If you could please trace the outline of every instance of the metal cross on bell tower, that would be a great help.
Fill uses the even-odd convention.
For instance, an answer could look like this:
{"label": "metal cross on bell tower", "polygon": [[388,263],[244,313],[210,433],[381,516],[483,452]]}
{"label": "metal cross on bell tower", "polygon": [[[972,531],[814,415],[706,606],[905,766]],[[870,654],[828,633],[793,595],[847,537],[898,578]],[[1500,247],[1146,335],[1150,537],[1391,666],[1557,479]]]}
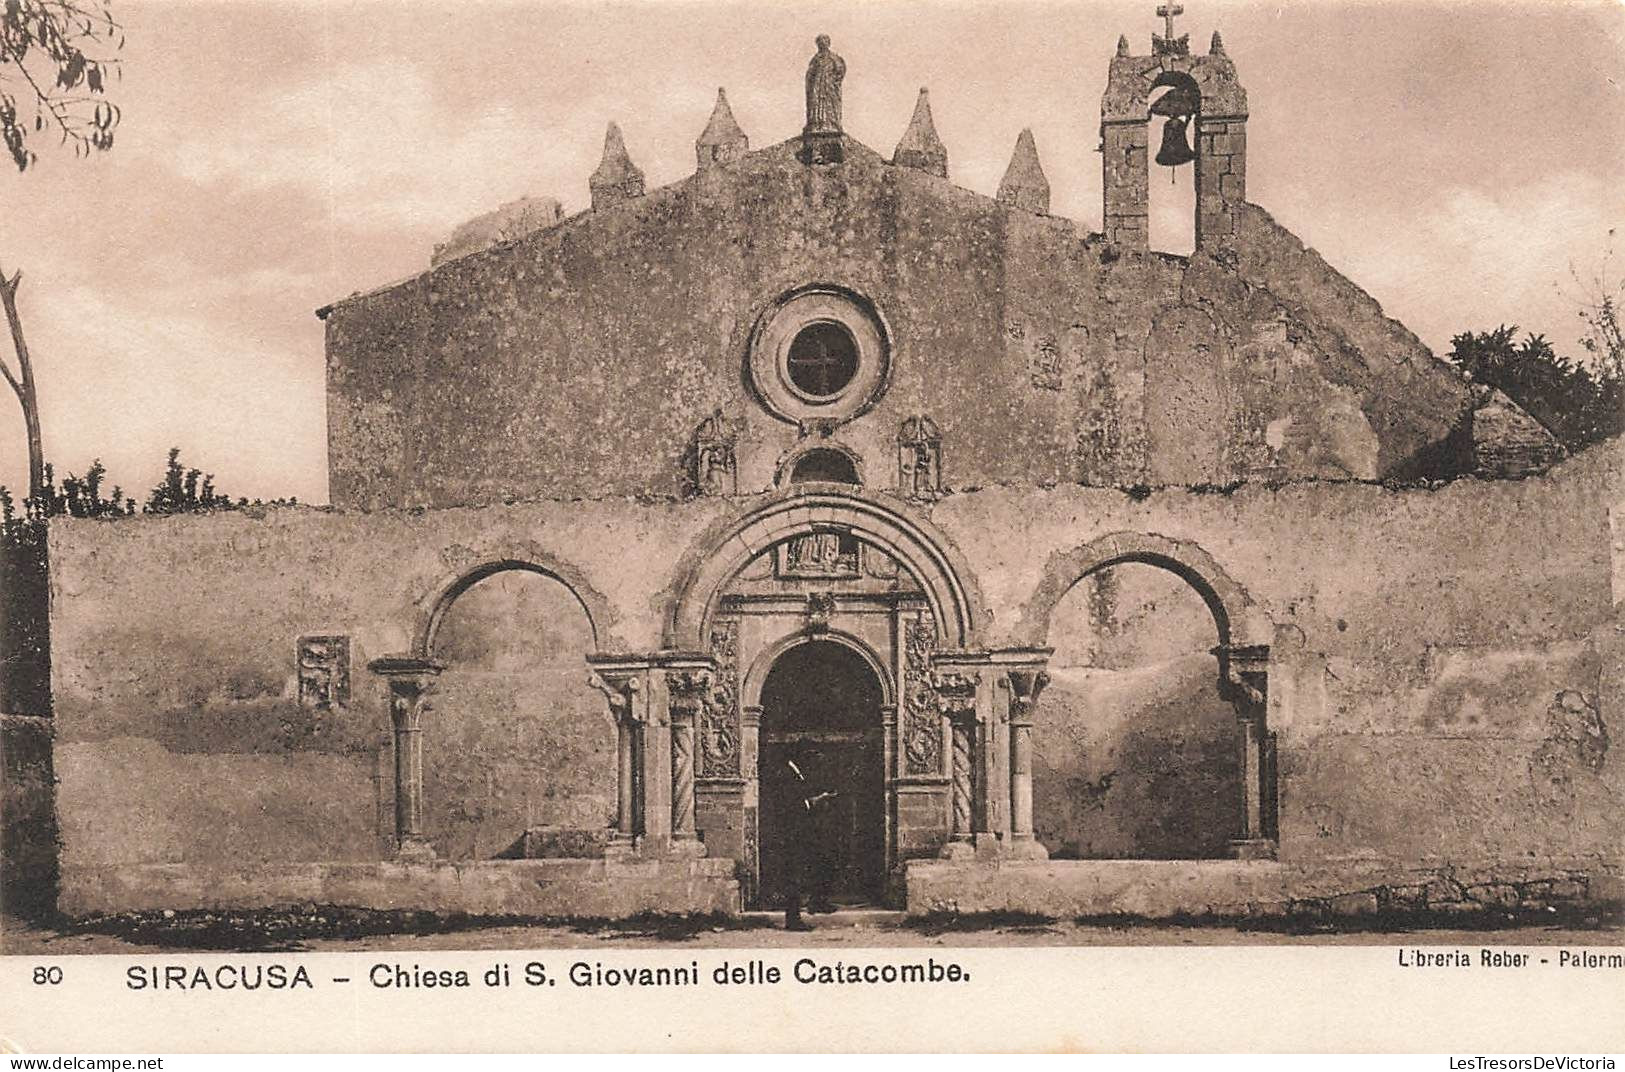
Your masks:
{"label": "metal cross on bell tower", "polygon": [[1170,54],[1188,55],[1189,49],[1188,33],[1175,38],[1174,33],[1174,19],[1185,12],[1183,6],[1177,3],[1167,2],[1156,7],[1156,15],[1164,19],[1166,36],[1153,34],[1153,53],[1157,55]]}
{"label": "metal cross on bell tower", "polygon": [[1157,16],[1165,19],[1166,39],[1172,40],[1174,35],[1174,18],[1184,13],[1184,8],[1177,4],[1163,4],[1156,9]]}

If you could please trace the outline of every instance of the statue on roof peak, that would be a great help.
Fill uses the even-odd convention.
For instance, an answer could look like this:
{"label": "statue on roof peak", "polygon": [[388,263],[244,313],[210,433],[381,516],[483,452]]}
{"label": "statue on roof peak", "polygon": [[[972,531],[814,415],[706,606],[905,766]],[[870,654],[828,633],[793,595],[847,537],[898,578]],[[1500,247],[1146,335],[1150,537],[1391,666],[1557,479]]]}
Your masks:
{"label": "statue on roof peak", "polygon": [[817,51],[809,63],[806,75],[806,118],[805,134],[838,134],[842,132],[841,115],[841,84],[846,72],[845,61],[831,50],[829,36],[821,34],[816,39]]}

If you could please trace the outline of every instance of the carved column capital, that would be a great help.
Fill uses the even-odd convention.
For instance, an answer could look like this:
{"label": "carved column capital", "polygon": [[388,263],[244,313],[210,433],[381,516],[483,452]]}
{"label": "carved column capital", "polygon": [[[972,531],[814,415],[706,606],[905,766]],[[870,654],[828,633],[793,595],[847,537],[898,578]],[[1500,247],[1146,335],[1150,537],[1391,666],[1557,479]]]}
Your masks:
{"label": "carved column capital", "polygon": [[989,653],[984,650],[944,649],[932,653],[930,679],[940,709],[951,716],[961,712],[974,715],[980,720],[987,716],[978,701],[985,684],[991,685],[997,678],[990,671]]}
{"label": "carved column capital", "polygon": [[684,670],[666,671],[666,683],[671,696],[671,706],[674,711],[695,712],[702,706],[713,685],[712,673],[708,670]]}
{"label": "carved column capital", "polygon": [[1035,668],[1024,668],[1007,671],[1006,680],[1010,693],[1009,721],[1014,725],[1030,725],[1037,707],[1039,697],[1050,681],[1050,676],[1046,670]]}
{"label": "carved column capital", "polygon": [[406,727],[415,727],[418,719],[427,706],[425,702],[445,664],[430,659],[397,655],[378,658],[368,664],[368,669],[386,680],[390,690],[390,712],[397,724]]}
{"label": "carved column capital", "polygon": [[1263,714],[1267,704],[1269,656],[1269,645],[1220,645],[1212,650],[1220,662],[1220,692],[1236,706],[1242,719],[1255,718]]}
{"label": "carved column capital", "polygon": [[589,671],[588,684],[604,694],[616,724],[639,723],[647,720],[647,705],[638,702],[645,690],[645,678],[650,664],[646,658],[619,656],[588,656]]}
{"label": "carved column capital", "polygon": [[716,674],[716,661],[710,654],[690,652],[660,652],[654,657],[655,667],[663,672],[668,699],[667,704],[670,714],[679,717],[696,717],[709,699],[715,684]]}
{"label": "carved column capital", "polygon": [[981,674],[975,671],[957,670],[939,670],[932,673],[930,680],[938,708],[951,719],[975,721],[978,716],[977,696],[981,682]]}
{"label": "carved column capital", "polygon": [[605,696],[616,723],[642,721],[642,714],[635,702],[638,693],[642,692],[642,685],[638,676],[630,673],[618,675],[596,672],[589,675],[589,684]]}
{"label": "carved column capital", "polygon": [[367,665],[370,671],[386,679],[392,690],[410,694],[420,694],[428,692],[432,687],[435,679],[445,668],[445,664],[434,659],[401,655],[388,655],[373,660]]}
{"label": "carved column capital", "polygon": [[1009,693],[1008,705],[998,712],[1000,718],[1006,719],[1013,724],[1030,725],[1041,693],[1050,681],[1046,668],[1052,648],[1023,648],[995,649],[987,654],[989,661],[999,672],[997,683]]}

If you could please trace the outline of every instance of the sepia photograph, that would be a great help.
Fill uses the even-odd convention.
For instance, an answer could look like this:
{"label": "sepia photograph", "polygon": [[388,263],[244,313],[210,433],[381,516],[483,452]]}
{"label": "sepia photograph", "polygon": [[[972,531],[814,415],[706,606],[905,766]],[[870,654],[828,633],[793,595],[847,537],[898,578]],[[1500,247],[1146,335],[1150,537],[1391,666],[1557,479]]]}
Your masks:
{"label": "sepia photograph", "polygon": [[[378,1001],[429,988],[603,989],[835,984],[922,1006],[996,984],[988,964],[1025,965],[1021,994],[1081,984],[1086,952],[1309,951],[1369,950],[1374,992],[1437,969],[1580,988],[1611,1011],[1587,1029],[1625,1048],[1625,917],[1625,487],[1625,255],[1625,7],[1608,1],[982,2],[10,0],[0,12],[0,368],[0,826],[0,989],[37,1001],[223,1001],[223,990],[364,988]],[[933,1048],[912,1035],[812,1039],[766,1024],[736,1038],[558,1033],[555,1048]],[[1085,1046],[967,1027],[941,1048]],[[42,1038],[0,1013],[0,1043],[73,1050]],[[1232,961],[1239,993],[1266,974]],[[359,1047],[424,1049],[409,1034]],[[72,996],[77,971],[111,980]]]}

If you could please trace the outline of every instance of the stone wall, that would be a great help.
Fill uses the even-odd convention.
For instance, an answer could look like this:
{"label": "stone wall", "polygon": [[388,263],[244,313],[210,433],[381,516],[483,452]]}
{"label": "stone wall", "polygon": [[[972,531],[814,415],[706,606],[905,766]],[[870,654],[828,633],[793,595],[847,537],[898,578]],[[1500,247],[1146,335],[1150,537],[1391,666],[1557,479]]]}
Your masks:
{"label": "stone wall", "polygon": [[0,711],[45,718],[51,713],[48,617],[48,564],[44,528],[20,522],[0,534]]}
{"label": "stone wall", "polygon": [[37,913],[55,906],[58,853],[52,745],[46,535],[43,528],[19,523],[0,534],[0,907],[12,913]]}
{"label": "stone wall", "polygon": [[0,909],[15,915],[34,915],[54,908],[57,886],[58,846],[54,807],[54,781],[52,757],[52,721],[36,717],[0,714]]}
{"label": "stone wall", "polygon": [[[550,562],[567,556],[592,579],[574,587],[588,598],[591,643],[610,649],[659,647],[660,618],[651,603],[650,578],[670,575],[688,533],[707,520],[707,510],[606,503],[392,515],[347,515],[305,508],[115,521],[53,521],[52,539],[65,555],[52,571],[52,614],[61,631],[53,667],[58,729],[56,751],[66,870],[158,862],[377,860],[388,850],[393,832],[390,722],[385,684],[364,668],[374,657],[411,650],[425,633],[434,594],[480,563],[502,560]],[[430,835],[449,858],[497,855],[522,837],[529,824],[584,827],[613,800],[613,752],[603,700],[585,688],[586,667],[550,669],[517,684],[512,673],[462,669],[453,658],[440,718],[429,727]],[[301,693],[297,655],[301,636],[348,637],[350,697],[323,709]],[[602,769],[578,770],[571,763],[585,754],[605,757]],[[537,768],[517,775],[513,763],[527,759]],[[563,784],[572,803],[546,795]],[[494,697],[489,709],[458,702]],[[619,567],[642,561],[647,571]]]}
{"label": "stone wall", "polygon": [[[1140,499],[1101,490],[1067,487],[1036,493],[1000,489],[943,501],[932,517],[964,551],[994,608],[1021,606],[1045,569],[1039,548],[1071,548],[1117,531],[1158,533],[1202,547],[1275,623],[1270,715],[1278,737],[1282,860],[1360,856],[1410,860],[1619,855],[1608,817],[1625,788],[1620,762],[1601,744],[1618,716],[1624,651],[1611,576],[1609,503],[1618,502],[1617,445],[1607,444],[1558,467],[1551,476],[1513,482],[1460,481],[1431,492],[1355,484],[1240,488],[1231,493],[1153,492]],[[1020,517],[1027,554],[1012,553],[1011,517]]]}
{"label": "stone wall", "polygon": [[331,498],[341,507],[442,506],[538,497],[680,494],[696,427],[718,410],[738,428],[738,490],[769,489],[799,430],[765,412],[743,375],[753,327],[783,294],[814,283],[842,286],[874,302],[891,336],[891,382],[873,407],[834,431],[834,442],[859,454],[869,486],[896,487],[898,430],[908,416],[928,414],[942,431],[943,480],[959,489],[1006,483],[1223,484],[1246,478],[1380,478],[1451,431],[1467,401],[1464,385],[1371,300],[1260,211],[1242,202],[1226,259],[1121,255],[1074,222],[999,203],[912,168],[896,167],[849,139],[843,165],[807,168],[790,142],[460,260],[327,309]]}
{"label": "stone wall", "polygon": [[[1428,491],[1334,482],[1139,493],[1076,486],[950,494],[926,511],[880,497],[887,508],[916,517],[946,547],[978,598],[980,645],[1058,642],[1034,631],[1047,572],[1110,533],[1152,533],[1206,553],[1274,628],[1269,714],[1280,745],[1280,856],[1285,863],[1356,858],[1416,865],[1456,861],[1615,860],[1624,768],[1614,750],[1624,669],[1616,603],[1623,553],[1611,551],[1610,504],[1619,503],[1616,444],[1606,444],[1538,477],[1500,484],[1466,480]],[[295,508],[211,516],[51,522],[56,754],[65,887],[140,863],[282,868],[298,861],[378,861],[387,847],[388,726],[384,683],[364,669],[369,658],[419,647],[436,600],[483,563],[534,562],[572,585],[601,651],[648,651],[661,647],[681,564],[697,560],[705,530],[766,501],[752,496],[673,503],[606,500],[367,514]],[[426,762],[447,784],[511,786],[491,760],[505,734],[521,740],[532,704],[492,723],[475,750],[433,738],[433,711],[426,715]],[[302,697],[296,658],[300,637],[350,638],[350,700],[322,709]],[[562,671],[556,685],[536,684],[561,709],[588,718]],[[1064,682],[1050,727],[1087,717],[1089,701],[1067,713]],[[494,829],[466,848],[470,857],[501,849]],[[1177,692],[1198,697],[1204,688],[1195,667]],[[1039,705],[1035,741],[1047,733],[1048,698]],[[559,768],[542,780],[565,783],[581,774]],[[1064,775],[1039,792],[1074,792]],[[1148,772],[1128,764],[1120,785]],[[428,815],[448,805],[429,794]]]}

